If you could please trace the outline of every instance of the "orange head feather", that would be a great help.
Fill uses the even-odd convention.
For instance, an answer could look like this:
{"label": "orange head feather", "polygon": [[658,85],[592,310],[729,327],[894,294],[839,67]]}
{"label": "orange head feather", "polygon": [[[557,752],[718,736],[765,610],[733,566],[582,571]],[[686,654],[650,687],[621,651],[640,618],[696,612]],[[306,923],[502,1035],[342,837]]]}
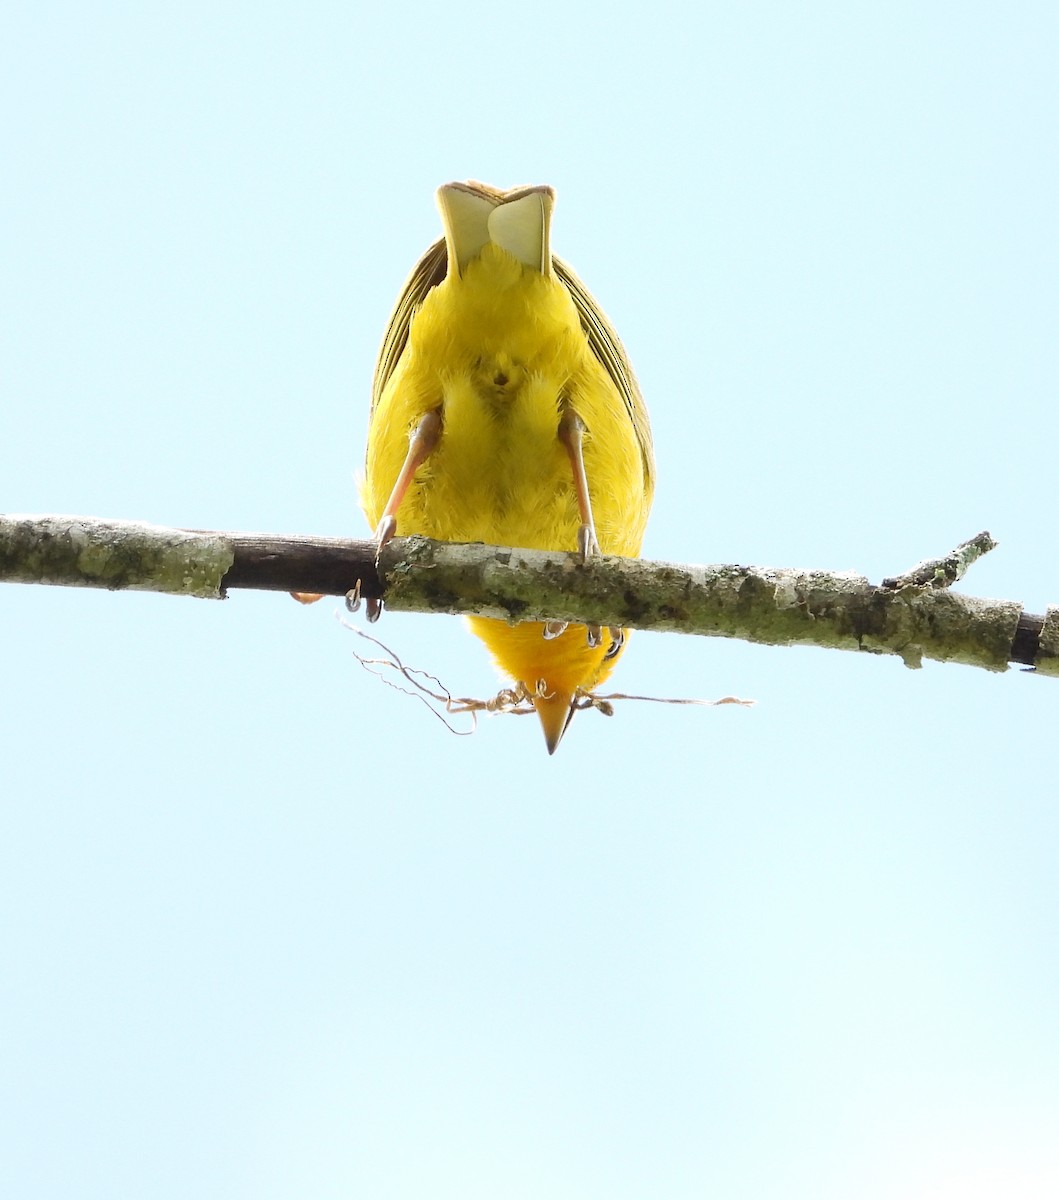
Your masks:
{"label": "orange head feather", "polygon": [[558,637],[545,638],[545,626],[538,622],[526,622],[513,626],[499,620],[471,616],[468,620],[474,633],[486,644],[500,669],[522,685],[541,722],[549,754],[554,753],[574,714],[576,701],[587,694],[609,676],[624,647],[605,635],[600,646],[589,646],[585,625],[569,625]]}

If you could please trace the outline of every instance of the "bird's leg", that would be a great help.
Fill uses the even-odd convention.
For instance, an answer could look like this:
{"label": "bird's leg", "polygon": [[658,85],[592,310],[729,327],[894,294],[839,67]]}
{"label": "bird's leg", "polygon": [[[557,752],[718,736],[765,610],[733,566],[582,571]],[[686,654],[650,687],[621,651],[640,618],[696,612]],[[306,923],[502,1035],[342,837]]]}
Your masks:
{"label": "bird's leg", "polygon": [[[442,424],[440,408],[424,414],[409,436],[409,447],[403,464],[374,534],[377,550],[381,550],[395,535],[397,526],[396,513],[417,470],[437,445],[441,432]],[[366,598],[366,614],[370,622],[378,620],[382,610],[382,600]],[[322,598],[319,594],[291,592],[292,596],[301,603],[310,604]]]}
{"label": "bird's leg", "polygon": [[[375,531],[374,538],[378,552],[395,536],[397,528],[397,512],[418,469],[438,445],[442,429],[441,409],[435,409],[424,414],[410,434],[406,456]],[[376,622],[382,614],[382,600],[368,598],[366,602],[366,615],[369,622]]]}
{"label": "bird's leg", "polygon": [[[584,564],[590,558],[601,554],[596,531],[583,455],[584,423],[573,409],[567,407],[560,420],[558,434],[569,455],[581,522],[577,537],[578,550]],[[602,644],[602,628],[597,624],[588,624],[586,628],[588,646],[594,648]]]}
{"label": "bird's leg", "polygon": [[375,531],[376,547],[381,550],[395,535],[397,527],[396,515],[417,470],[437,446],[442,428],[441,409],[434,409],[424,415],[410,434],[407,454]]}
{"label": "bird's leg", "polygon": [[578,549],[584,562],[601,553],[596,532],[583,454],[584,423],[573,409],[567,408],[561,417],[558,432],[559,439],[566,449],[570,459],[581,524],[577,535]]}

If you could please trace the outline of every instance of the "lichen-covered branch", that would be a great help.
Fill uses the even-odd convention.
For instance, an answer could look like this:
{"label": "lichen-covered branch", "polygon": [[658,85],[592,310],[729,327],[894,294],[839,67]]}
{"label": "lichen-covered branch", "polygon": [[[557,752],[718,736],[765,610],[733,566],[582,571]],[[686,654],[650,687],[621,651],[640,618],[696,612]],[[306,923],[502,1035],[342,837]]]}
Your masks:
{"label": "lichen-covered branch", "polygon": [[360,578],[366,597],[383,595],[375,564],[375,548],[372,542],[329,538],[175,529],[145,523],[61,515],[0,515],[0,581],[150,591],[221,600],[229,588],[314,592],[343,596]]}
{"label": "lichen-covered branch", "polygon": [[36,583],[105,588],[115,590],[143,590],[216,599],[222,595],[222,579],[233,563],[233,550],[225,534],[192,532],[143,523],[60,515],[25,515],[0,515],[0,580],[18,583]]}
{"label": "lichen-covered branch", "polygon": [[964,663],[998,671],[1015,661],[1059,675],[1059,607],[1042,617],[1024,613],[1017,602],[979,599],[947,591],[950,559],[963,566],[994,544],[986,533],[922,570],[875,587],[857,574],[726,565],[690,566],[606,557],[583,564],[577,554],[437,543],[423,538],[394,539],[378,556],[370,541],[171,529],[138,523],[63,516],[0,516],[0,581],[137,589],[218,598],[236,587],[343,595],[357,587],[365,598],[382,598],[390,610],[479,614],[511,620],[556,619],[735,638],[774,645],[800,644],[899,655],[908,666],[919,666],[923,658]]}
{"label": "lichen-covered branch", "polygon": [[900,655],[908,666],[920,667],[922,658],[966,663],[994,670],[1006,670],[1021,611],[1018,602],[983,600],[922,586],[892,590],[875,587],[856,574],[725,565],[691,566],[612,558],[582,563],[572,554],[443,545],[416,538],[386,547],[379,561],[390,609],[476,613],[513,620],[552,618],[726,637],[776,645],[799,644]]}
{"label": "lichen-covered branch", "polygon": [[921,561],[902,575],[883,579],[882,588],[894,590],[910,586],[926,586],[934,588],[947,588],[962,579],[969,567],[984,554],[995,548],[997,544],[988,532],[984,531],[959,545],[944,557]]}

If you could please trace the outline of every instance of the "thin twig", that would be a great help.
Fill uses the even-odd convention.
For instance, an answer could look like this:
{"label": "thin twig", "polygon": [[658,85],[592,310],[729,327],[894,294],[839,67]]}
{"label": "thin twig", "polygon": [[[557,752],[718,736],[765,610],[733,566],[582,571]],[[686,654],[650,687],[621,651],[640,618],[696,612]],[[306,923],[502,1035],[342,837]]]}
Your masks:
{"label": "thin twig", "polygon": [[943,557],[925,560],[918,563],[908,571],[899,576],[884,578],[881,585],[885,589],[897,590],[906,587],[926,587],[944,589],[959,581],[974,562],[984,554],[996,548],[997,543],[986,530],[962,543]]}

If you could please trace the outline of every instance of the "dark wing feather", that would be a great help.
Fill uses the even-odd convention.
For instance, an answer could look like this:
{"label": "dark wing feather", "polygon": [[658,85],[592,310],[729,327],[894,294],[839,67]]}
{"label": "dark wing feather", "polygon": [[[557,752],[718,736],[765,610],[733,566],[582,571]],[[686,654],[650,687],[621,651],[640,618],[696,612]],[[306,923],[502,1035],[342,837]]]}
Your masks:
{"label": "dark wing feather", "polygon": [[433,244],[414,267],[400,294],[386,330],[376,365],[373,383],[371,408],[373,412],[407,344],[410,325],[416,311],[430,291],[445,279],[447,272],[447,252],[444,238]]}

